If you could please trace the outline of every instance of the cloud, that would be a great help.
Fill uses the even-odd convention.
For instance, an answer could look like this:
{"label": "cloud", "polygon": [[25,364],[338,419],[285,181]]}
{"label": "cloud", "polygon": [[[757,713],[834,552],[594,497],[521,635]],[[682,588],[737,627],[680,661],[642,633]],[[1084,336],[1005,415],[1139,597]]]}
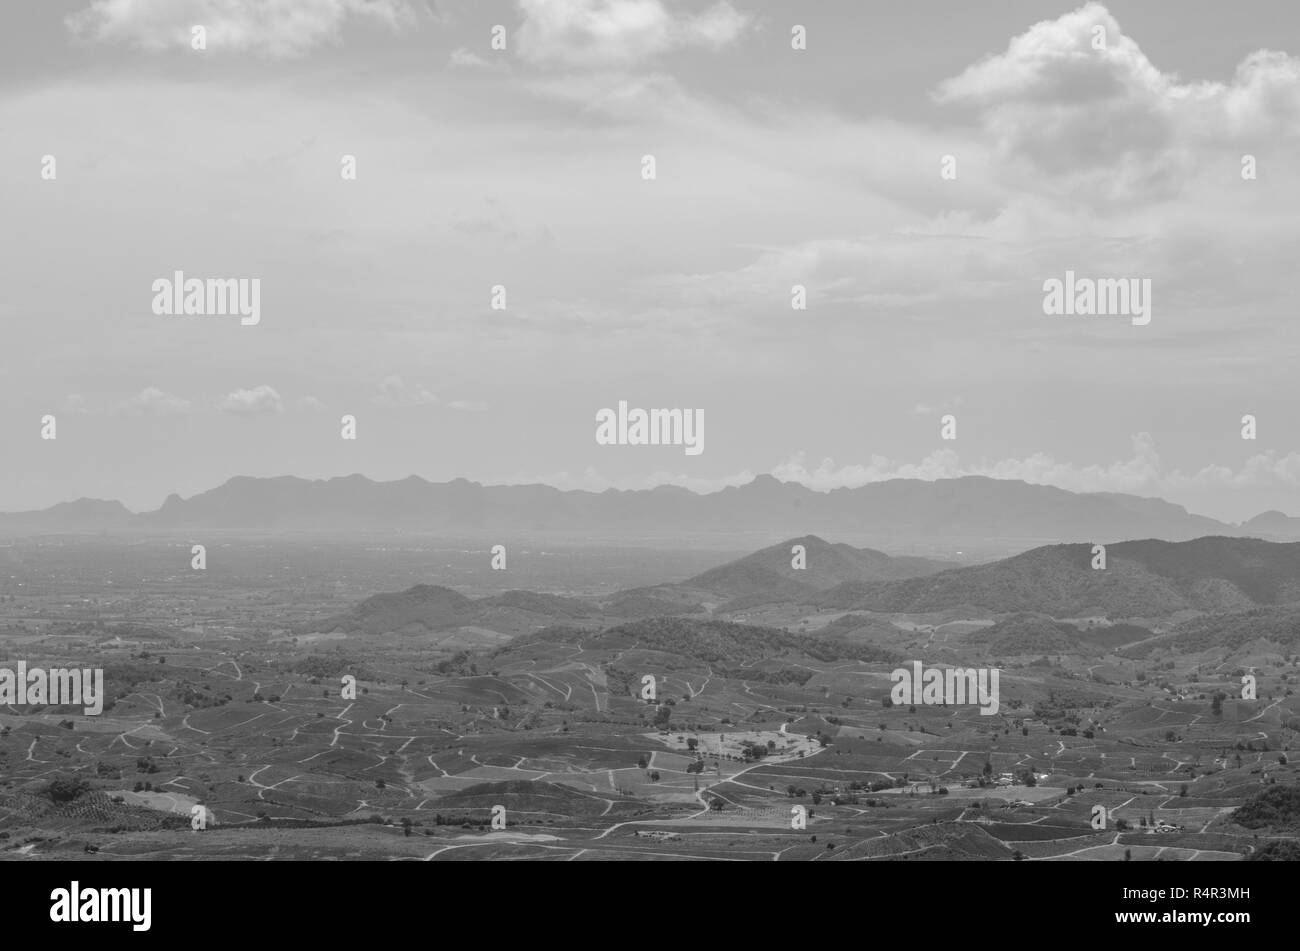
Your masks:
{"label": "cloud", "polygon": [[65,18],[65,24],[76,36],[101,41],[124,41],[150,51],[190,48],[192,26],[201,25],[206,29],[207,51],[245,52],[273,59],[297,58],[318,47],[340,44],[343,23],[354,18],[396,29],[413,18],[414,12],[408,0],[169,0],[92,0],[89,6]]}
{"label": "cloud", "polygon": [[128,415],[182,415],[188,413],[192,406],[191,402],[151,386],[145,388],[130,398],[118,404],[117,410]]}
{"label": "cloud", "polygon": [[721,0],[696,15],[681,10],[682,3],[667,4],[662,0],[517,0],[525,21],[516,33],[520,57],[532,62],[577,67],[630,67],[676,49],[694,47],[717,50],[734,43],[750,24],[750,18],[736,10],[727,0]]}
{"label": "cloud", "polygon": [[1039,452],[1022,458],[1011,457],[992,462],[963,463],[955,449],[941,449],[912,464],[874,455],[868,463],[838,466],[828,457],[812,468],[801,451],[771,470],[771,474],[784,481],[795,481],[819,490],[858,486],[896,478],[928,480],[981,476],[1055,486],[1073,492],[1118,492],[1143,495],[1175,496],[1191,490],[1215,488],[1279,488],[1300,487],[1300,452],[1282,455],[1270,450],[1245,460],[1239,469],[1213,465],[1189,472],[1165,469],[1149,433],[1132,435],[1133,456],[1107,464],[1080,466]]}
{"label": "cloud", "polygon": [[379,393],[372,398],[372,404],[388,408],[419,406],[428,406],[439,405],[440,399],[420,384],[406,385],[400,376],[391,375],[379,383]]}
{"label": "cloud", "polygon": [[237,415],[250,416],[281,413],[284,407],[280,396],[277,391],[268,385],[261,385],[251,389],[238,389],[225,396],[217,405],[220,411]]}
{"label": "cloud", "polygon": [[449,408],[459,411],[468,412],[481,412],[485,411],[489,408],[487,403],[476,401],[456,400],[447,404]]}
{"label": "cloud", "polygon": [[861,304],[876,308],[960,305],[1004,297],[1023,289],[1026,259],[1037,251],[1022,247],[1018,238],[1004,237],[985,226],[969,225],[965,234],[949,234],[930,229],[884,235],[817,238],[790,245],[757,249],[748,265],[712,273],[658,275],[643,282],[644,287],[669,295],[685,304],[714,310],[724,306],[741,307],[740,315],[748,322],[757,308],[765,307],[785,320],[789,313],[792,287],[798,283],[806,288],[808,309],[818,311],[829,304],[854,305],[853,319],[858,319]]}
{"label": "cloud", "polygon": [[673,485],[699,493],[711,493],[722,489],[746,484],[755,478],[755,474],[749,470],[716,478],[691,476],[661,470],[621,479],[613,479],[602,473],[592,465],[579,472],[561,471],[542,474],[520,474],[484,481],[484,485],[547,485],[563,490],[580,490],[592,492],[601,492],[612,489],[624,491],[653,488],[664,485]]}
{"label": "cloud", "polygon": [[1248,146],[1300,137],[1300,59],[1261,49],[1242,60],[1231,83],[1185,82],[1158,69],[1101,3],[1088,3],[1069,14],[1040,22],[1011,40],[1006,51],[980,61],[937,87],[933,96],[938,102],[972,108],[978,112],[984,131],[1005,159],[1022,159],[1046,171],[1060,174],[1095,173],[1092,182],[1109,197],[1158,199],[1176,194],[1205,164],[1204,148],[1250,150]]}
{"label": "cloud", "polygon": [[66,396],[59,409],[60,413],[70,414],[75,415],[88,414],[92,412],[91,408],[84,397],[80,394],[75,393]]}
{"label": "cloud", "polygon": [[305,411],[320,411],[327,408],[325,403],[313,396],[308,395],[302,397],[295,401],[295,407]]}
{"label": "cloud", "polygon": [[[916,462],[904,462],[874,455],[867,462],[838,466],[830,457],[810,466],[805,452],[799,450],[767,473],[782,481],[798,483],[817,491],[852,488],[895,479],[934,480],[978,476],[1053,486],[1076,493],[1114,492],[1167,499],[1201,490],[1300,489],[1300,451],[1282,455],[1270,450],[1245,460],[1239,469],[1211,465],[1195,471],[1164,470],[1152,437],[1145,432],[1132,435],[1133,457],[1105,464],[1081,466],[1041,453],[989,462],[963,463],[955,449],[938,449]],[[610,478],[591,466],[580,472],[561,471],[538,475],[518,475],[484,483],[513,485],[541,483],[559,488],[591,491],[647,489],[670,484],[704,494],[751,482],[756,474],[749,469],[716,477],[697,477],[662,470],[618,479]]]}
{"label": "cloud", "polygon": [[505,61],[499,58],[499,54],[493,58],[488,58],[473,52],[465,47],[460,47],[453,50],[449,57],[448,64],[450,68],[457,69],[509,72],[509,66]]}

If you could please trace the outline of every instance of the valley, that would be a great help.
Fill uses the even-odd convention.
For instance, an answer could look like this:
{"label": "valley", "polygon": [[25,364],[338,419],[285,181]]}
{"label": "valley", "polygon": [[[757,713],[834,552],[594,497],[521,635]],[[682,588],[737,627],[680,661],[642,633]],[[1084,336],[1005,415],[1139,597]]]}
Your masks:
{"label": "valley", "polygon": [[[588,549],[512,552],[510,573],[487,570],[486,545],[455,555],[409,543],[398,558],[342,543],[327,554],[331,573],[316,569],[310,544],[266,540],[213,546],[207,572],[187,571],[183,543],[111,549],[112,542],[19,542],[5,549],[0,605],[0,663],[103,668],[108,699],[98,718],[67,707],[0,709],[0,859],[23,862],[65,859],[702,860],[817,860],[1236,861],[1296,849],[1298,779],[1292,757],[1300,724],[1300,591],[1293,582],[1298,546],[1232,538],[1113,545],[1105,578],[1088,568],[1087,546],[1048,546],[985,565],[903,557],[802,536],[736,559],[729,553]],[[983,716],[978,705],[893,704],[891,671],[913,665],[999,670],[997,713]],[[533,580],[534,591],[492,585],[501,575]],[[791,568],[792,546],[806,548],[806,569]],[[1243,678],[1254,677],[1254,699],[1243,699]]]}

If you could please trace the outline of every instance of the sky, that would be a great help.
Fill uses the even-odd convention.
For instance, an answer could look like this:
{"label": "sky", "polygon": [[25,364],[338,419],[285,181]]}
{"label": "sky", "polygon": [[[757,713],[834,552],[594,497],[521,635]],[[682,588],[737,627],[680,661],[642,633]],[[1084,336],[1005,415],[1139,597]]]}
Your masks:
{"label": "sky", "polygon": [[[1300,431],[1296,267],[1300,242],[1300,9],[1291,2],[1088,3],[661,0],[18,0],[0,8],[0,511],[25,511],[80,497],[119,499],[136,511],[209,489],[236,475],[535,482],[597,490],[673,483],[708,491],[768,473],[818,488],[975,474],[1163,498],[1235,522],[1272,508],[1300,516]],[[1151,322],[1044,314],[1044,281],[1078,276],[1151,281]],[[175,274],[260,281],[260,319],[157,315],[152,284]],[[596,413],[619,404],[703,411],[705,448],[597,444]],[[356,440],[340,438],[343,415],[356,417]],[[806,287],[807,309],[791,307],[792,286]],[[956,439],[940,438],[945,414],[956,417]],[[57,438],[41,438],[45,414],[57,418]],[[1245,414],[1256,417],[1256,439],[1241,438]]]}

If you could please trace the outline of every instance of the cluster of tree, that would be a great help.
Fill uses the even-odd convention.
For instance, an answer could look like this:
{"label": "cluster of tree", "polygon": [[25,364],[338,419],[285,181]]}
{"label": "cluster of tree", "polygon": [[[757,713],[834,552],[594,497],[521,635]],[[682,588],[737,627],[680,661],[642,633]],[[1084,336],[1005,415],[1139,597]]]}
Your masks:
{"label": "cluster of tree", "polygon": [[1300,861],[1300,843],[1292,839],[1270,840],[1265,845],[1246,856],[1246,861],[1286,861],[1293,862]]}
{"label": "cluster of tree", "polygon": [[1300,785],[1289,785],[1275,784],[1251,797],[1231,814],[1232,821],[1248,829],[1273,829],[1291,831],[1300,831]]}
{"label": "cluster of tree", "polygon": [[815,672],[807,668],[785,667],[777,669],[769,669],[715,666],[716,672],[721,676],[731,679],[771,684],[781,686],[792,684],[802,686],[811,679]]}
{"label": "cluster of tree", "polygon": [[85,780],[78,778],[68,778],[60,777],[51,781],[41,790],[41,794],[55,804],[65,804],[76,800],[92,789],[91,784]]}
{"label": "cluster of tree", "polygon": [[1183,622],[1176,627],[1167,645],[1183,651],[1194,652],[1213,648],[1217,650],[1235,650],[1258,640],[1267,640],[1283,646],[1300,646],[1300,612],[1294,604],[1229,614],[1207,615]]}
{"label": "cluster of tree", "polygon": [[636,672],[610,663],[602,664],[602,670],[606,676],[611,694],[619,694],[624,695],[635,694],[639,697],[640,675]]}
{"label": "cluster of tree", "polygon": [[351,674],[359,680],[370,680],[375,679],[373,672],[342,651],[329,653],[313,654],[297,659],[284,669],[311,679],[314,684],[322,680],[336,682],[345,674]]}
{"label": "cluster of tree", "polygon": [[749,740],[742,741],[741,753],[745,762],[756,762],[775,750],[775,741],[770,741],[765,745],[759,744]]}
{"label": "cluster of tree", "polygon": [[471,652],[462,650],[458,652],[451,657],[440,661],[434,665],[435,672],[444,676],[454,674],[465,676],[478,676],[479,670]]}
{"label": "cluster of tree", "polygon": [[187,681],[182,681],[178,686],[178,699],[187,706],[196,709],[224,706],[234,698],[228,693],[221,697],[210,693],[211,687],[204,685],[196,686]]}

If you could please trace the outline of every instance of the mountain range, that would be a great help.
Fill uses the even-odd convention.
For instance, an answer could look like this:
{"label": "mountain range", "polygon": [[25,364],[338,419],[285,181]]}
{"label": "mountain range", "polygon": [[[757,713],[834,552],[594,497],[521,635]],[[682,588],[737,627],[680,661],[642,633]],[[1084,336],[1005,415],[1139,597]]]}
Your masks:
{"label": "mountain range", "polygon": [[544,531],[651,533],[767,532],[780,536],[815,532],[863,535],[884,539],[1005,539],[1034,544],[1151,537],[1177,542],[1208,535],[1247,535],[1280,540],[1300,540],[1300,519],[1269,511],[1240,527],[1195,514],[1164,500],[1112,493],[1076,493],[1050,486],[972,476],[932,481],[898,479],[824,492],[762,474],[746,484],[704,494],[671,485],[641,490],[563,490],[541,484],[488,486],[462,479],[437,484],[415,476],[398,481],[377,482],[360,475],[324,479],[237,477],[186,500],[173,493],[158,510],[133,514],[118,502],[84,499],[37,511],[0,515],[0,536],[101,532],[398,533],[514,533]]}
{"label": "mountain range", "polygon": [[[372,595],[344,613],[301,626],[300,633],[317,632],[426,634],[467,628],[490,631],[509,636],[551,624],[601,626],[648,618],[691,615],[738,610],[743,604],[782,601],[809,603],[820,593],[843,583],[904,579],[957,567],[955,563],[908,557],[895,558],[878,551],[828,542],[816,536],[806,536],[762,550],[678,583],[621,591],[602,598],[577,598],[515,590],[475,600],[445,586],[420,584],[400,592]],[[791,548],[803,545],[807,568],[791,568]]]}
{"label": "mountain range", "polygon": [[[1091,545],[1048,545],[988,564],[960,568],[917,558],[896,558],[807,535],[763,550],[678,583],[619,592],[599,598],[574,598],[514,591],[475,600],[442,586],[418,585],[404,591],[371,596],[340,615],[302,625],[297,633],[428,634],[453,632],[468,643],[499,642],[555,625],[576,630],[598,629],[639,620],[674,617],[716,620],[743,619],[741,612],[759,605],[785,605],[791,618],[840,611],[851,612],[826,626],[824,634],[836,639],[864,628],[891,629],[884,615],[959,611],[965,616],[1001,615],[1003,620],[972,640],[997,648],[1016,643],[1046,650],[1079,640],[1075,626],[1055,623],[1055,619],[1105,616],[1111,619],[1250,616],[1242,631],[1260,630],[1260,612],[1267,613],[1273,627],[1295,636],[1294,619],[1300,608],[1300,543],[1275,543],[1254,539],[1208,537],[1180,543],[1146,540],[1108,544],[1106,567],[1094,569]],[[1140,640],[1151,632],[1131,627],[1093,635],[1093,650]],[[807,569],[791,569],[789,551],[797,544],[806,548]]]}

